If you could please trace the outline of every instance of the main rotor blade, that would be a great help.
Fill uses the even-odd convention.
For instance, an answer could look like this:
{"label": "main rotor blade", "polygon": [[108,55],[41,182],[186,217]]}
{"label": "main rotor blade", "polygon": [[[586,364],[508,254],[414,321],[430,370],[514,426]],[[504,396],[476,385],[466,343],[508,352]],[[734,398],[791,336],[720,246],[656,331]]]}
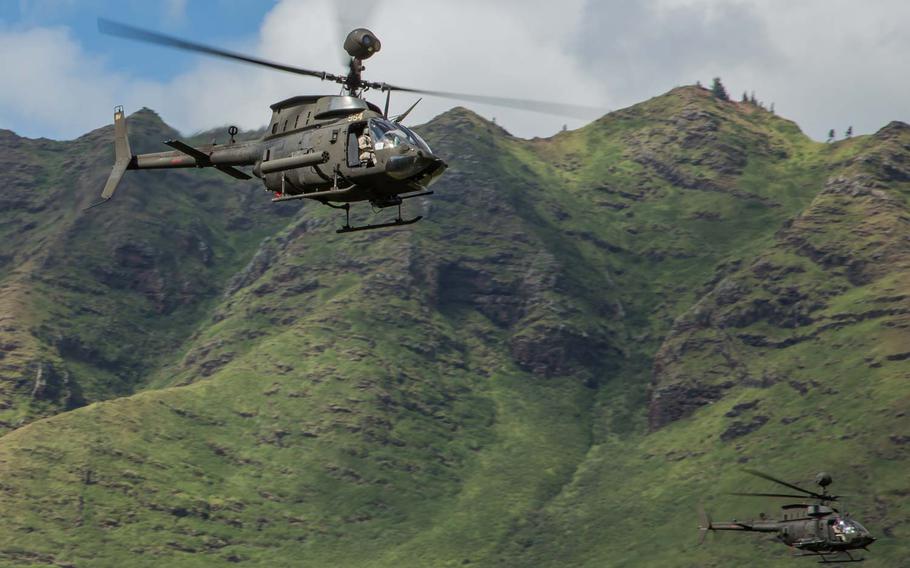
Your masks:
{"label": "main rotor blade", "polygon": [[101,18],[98,18],[98,25],[99,31],[109,35],[205,54],[248,63],[291,73],[319,78],[323,80],[339,81],[344,79],[330,73],[317,71],[287,65],[193,42]]}
{"label": "main rotor blade", "polygon": [[797,499],[804,499],[808,496],[804,495],[776,494],[777,493],[762,493],[740,492],[731,492],[730,495],[741,496],[764,497],[790,498]]}
{"label": "main rotor blade", "polygon": [[[341,83],[345,82],[345,77],[326,72],[307,69],[283,64],[194,42],[102,18],[98,18],[98,27],[100,32],[114,36],[208,55],[242,62],[300,75],[309,76]],[[604,109],[580,105],[513,98],[415,89],[381,83],[363,82],[351,88],[358,88],[362,86],[422,94],[438,97],[492,105],[554,115],[586,119],[596,118],[605,113]]]}
{"label": "main rotor blade", "polygon": [[742,471],[767,480],[801,492],[805,494],[820,499],[825,497],[820,494],[798,486],[781,480],[764,473],[754,470],[746,469]]}
{"label": "main rotor blade", "polygon": [[588,119],[597,118],[605,114],[605,109],[580,105],[504,97],[468,94],[415,89],[386,84],[381,84],[382,89],[423,94],[443,98],[472,102],[560,116]]}

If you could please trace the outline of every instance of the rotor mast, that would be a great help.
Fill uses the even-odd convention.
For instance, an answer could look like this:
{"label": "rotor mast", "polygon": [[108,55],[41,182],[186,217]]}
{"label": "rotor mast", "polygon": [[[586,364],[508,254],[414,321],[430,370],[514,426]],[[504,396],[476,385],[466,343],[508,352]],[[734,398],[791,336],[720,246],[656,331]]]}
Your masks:
{"label": "rotor mast", "polygon": [[363,61],[381,50],[381,42],[371,31],[365,28],[357,28],[350,32],[345,39],[343,46],[350,58],[349,71],[343,82],[343,87],[347,94],[358,97],[368,88],[374,86],[362,80],[362,73],[364,69]]}

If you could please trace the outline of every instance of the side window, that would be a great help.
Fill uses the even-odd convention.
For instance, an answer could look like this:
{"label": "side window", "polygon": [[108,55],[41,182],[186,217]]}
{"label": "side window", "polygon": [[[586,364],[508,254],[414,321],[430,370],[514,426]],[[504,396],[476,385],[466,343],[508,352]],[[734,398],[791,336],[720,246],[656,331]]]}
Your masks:
{"label": "side window", "polygon": [[289,120],[285,120],[283,127],[283,131],[287,131],[288,121]]}
{"label": "side window", "polygon": [[278,124],[277,122],[273,124],[271,129],[271,133],[274,134],[277,132]]}
{"label": "side window", "polygon": [[296,129],[298,126],[300,115],[301,114],[298,114],[295,119],[294,128]]}
{"label": "side window", "polygon": [[349,167],[360,167],[360,152],[358,144],[358,134],[356,125],[351,125],[348,130],[347,143],[347,161]]}
{"label": "side window", "polygon": [[375,155],[372,140],[365,123],[349,124],[347,139],[347,158],[349,167],[358,167],[362,166],[371,167],[375,165]]}

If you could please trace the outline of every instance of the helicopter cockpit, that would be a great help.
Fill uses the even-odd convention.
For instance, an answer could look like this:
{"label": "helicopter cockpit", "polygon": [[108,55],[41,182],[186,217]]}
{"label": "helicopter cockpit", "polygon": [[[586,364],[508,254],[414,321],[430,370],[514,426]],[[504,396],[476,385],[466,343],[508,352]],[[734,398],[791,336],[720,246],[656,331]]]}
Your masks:
{"label": "helicopter cockpit", "polygon": [[376,152],[380,152],[389,156],[391,161],[401,161],[400,156],[412,154],[422,158],[432,158],[433,154],[428,145],[418,134],[402,125],[385,119],[373,118],[364,123],[352,124],[348,134],[348,163],[350,167],[364,166],[371,167],[376,164]]}
{"label": "helicopter cockpit", "polygon": [[444,170],[446,166],[441,160],[434,156],[428,144],[415,132],[399,123],[382,118],[372,118],[367,121],[351,124],[348,130],[347,165],[352,168],[363,167],[369,169],[378,165],[383,165],[383,173],[396,180],[410,180],[424,188],[430,185]]}
{"label": "helicopter cockpit", "polygon": [[833,534],[841,541],[846,542],[868,537],[871,534],[861,524],[855,521],[841,518],[839,518],[830,522]]}

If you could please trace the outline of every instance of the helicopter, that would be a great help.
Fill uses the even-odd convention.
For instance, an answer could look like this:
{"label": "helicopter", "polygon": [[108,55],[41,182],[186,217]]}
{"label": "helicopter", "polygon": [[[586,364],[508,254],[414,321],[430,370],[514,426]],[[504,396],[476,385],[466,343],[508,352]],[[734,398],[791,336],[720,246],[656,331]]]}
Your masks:
{"label": "helicopter", "polygon": [[[272,201],[276,203],[306,199],[345,211],[345,224],[335,232],[342,233],[407,225],[418,222],[422,217],[402,218],[401,207],[404,200],[433,194],[428,188],[441,176],[448,166],[417,133],[402,124],[421,99],[401,114],[389,116],[391,92],[398,91],[512,107],[530,111],[588,118],[597,110],[590,107],[519,99],[422,90],[369,81],[363,79],[364,61],[381,50],[381,41],[367,28],[356,28],[345,37],[343,47],[349,57],[347,74],[341,75],[295,67],[193,42],[105,19],[98,19],[98,26],[102,33],[251,64],[337,83],[341,86],[339,95],[312,95],[294,96],[271,105],[272,116],[263,138],[251,141],[236,141],[238,129],[232,125],[228,130],[229,143],[192,146],[180,140],[168,140],[164,142],[172,151],[132,155],[127,132],[127,122],[122,106],[115,107],[114,120],[115,162],[99,201],[89,207],[100,205],[110,200],[127,170],[178,168],[213,168],[236,179],[249,180],[252,176],[238,167],[252,166],[252,175],[261,179],[266,190],[274,194]],[[375,211],[396,206],[399,213],[393,221],[352,227],[350,219],[351,203],[368,201]],[[384,109],[367,101],[364,96],[370,89],[386,93]]]}
{"label": "helicopter", "polygon": [[822,471],[815,476],[815,483],[821,487],[821,493],[805,489],[755,470],[744,470],[745,472],[802,493],[801,495],[770,493],[732,493],[733,495],[800,499],[809,497],[818,501],[812,504],[802,503],[789,504],[782,506],[782,519],[769,519],[762,513],[758,520],[719,522],[713,522],[707,513],[699,506],[699,544],[703,543],[708,531],[739,531],[773,533],[780,542],[794,549],[794,557],[810,557],[821,558],[820,563],[838,563],[861,562],[863,558],[855,558],[850,551],[865,549],[876,540],[868,530],[846,513],[842,514],[830,504],[842,497],[830,494],[826,488],[833,482],[831,475]]}

